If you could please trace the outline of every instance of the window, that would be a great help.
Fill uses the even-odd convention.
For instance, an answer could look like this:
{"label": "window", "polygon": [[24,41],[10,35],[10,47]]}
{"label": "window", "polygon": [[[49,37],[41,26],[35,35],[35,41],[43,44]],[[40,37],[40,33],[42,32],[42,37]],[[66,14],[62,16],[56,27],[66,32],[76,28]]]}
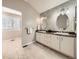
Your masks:
{"label": "window", "polygon": [[8,15],[4,14],[2,18],[3,18],[2,23],[3,29],[12,30],[20,30],[21,26],[21,20],[20,19],[22,18],[18,17],[13,17],[12,15]]}

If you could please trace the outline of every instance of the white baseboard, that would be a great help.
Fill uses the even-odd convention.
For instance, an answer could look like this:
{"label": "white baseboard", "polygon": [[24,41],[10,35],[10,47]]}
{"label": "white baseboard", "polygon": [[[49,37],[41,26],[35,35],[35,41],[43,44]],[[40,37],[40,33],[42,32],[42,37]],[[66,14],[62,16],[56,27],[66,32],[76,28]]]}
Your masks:
{"label": "white baseboard", "polygon": [[22,45],[24,46],[29,45],[35,42],[36,41],[34,41],[30,42]]}

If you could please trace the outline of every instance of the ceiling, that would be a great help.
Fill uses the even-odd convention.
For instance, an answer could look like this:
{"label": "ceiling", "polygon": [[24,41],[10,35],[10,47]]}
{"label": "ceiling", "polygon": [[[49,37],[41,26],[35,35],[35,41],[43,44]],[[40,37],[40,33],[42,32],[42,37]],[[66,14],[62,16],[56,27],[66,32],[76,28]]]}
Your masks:
{"label": "ceiling", "polygon": [[69,0],[24,0],[27,2],[38,12],[41,13],[51,8],[53,8],[59,5],[68,1]]}

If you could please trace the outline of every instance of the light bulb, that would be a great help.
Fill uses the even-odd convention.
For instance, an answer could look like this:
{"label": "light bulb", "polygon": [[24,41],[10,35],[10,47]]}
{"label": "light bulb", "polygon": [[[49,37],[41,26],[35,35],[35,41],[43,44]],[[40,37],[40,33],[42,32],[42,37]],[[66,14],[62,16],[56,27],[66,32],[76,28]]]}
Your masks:
{"label": "light bulb", "polygon": [[68,11],[67,9],[66,14],[69,14],[69,10]]}
{"label": "light bulb", "polygon": [[62,11],[61,14],[64,15],[64,11]]}

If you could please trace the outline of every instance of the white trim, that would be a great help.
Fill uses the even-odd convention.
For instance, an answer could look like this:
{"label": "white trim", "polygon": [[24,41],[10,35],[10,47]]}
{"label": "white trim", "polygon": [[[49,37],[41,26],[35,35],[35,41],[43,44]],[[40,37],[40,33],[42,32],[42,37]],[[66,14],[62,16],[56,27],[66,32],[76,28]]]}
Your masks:
{"label": "white trim", "polygon": [[21,12],[10,8],[4,7],[2,7],[3,10],[1,11],[5,12],[14,14],[22,16],[21,15],[23,14]]}
{"label": "white trim", "polygon": [[27,43],[23,44],[23,46],[28,45],[29,45],[35,42],[36,41],[34,41]]}

